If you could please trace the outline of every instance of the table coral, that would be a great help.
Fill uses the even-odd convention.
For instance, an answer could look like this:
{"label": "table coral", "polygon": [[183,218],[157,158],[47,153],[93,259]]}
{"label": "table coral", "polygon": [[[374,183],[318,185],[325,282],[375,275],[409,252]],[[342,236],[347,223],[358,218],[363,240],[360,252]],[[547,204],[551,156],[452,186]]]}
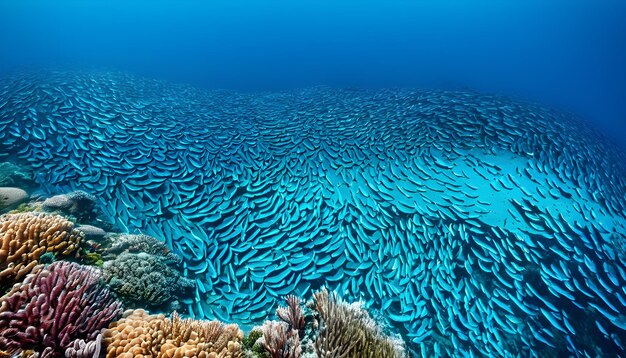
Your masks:
{"label": "table coral", "polygon": [[107,357],[149,357],[153,358],[178,357],[223,358],[236,358],[243,357],[242,343],[243,333],[235,324],[226,325],[217,321],[201,321],[189,319],[181,319],[175,312],[170,319],[162,315],[150,315],[144,310],[126,311],[124,318],[112,323],[104,333]]}
{"label": "table coral", "polygon": [[7,214],[0,216],[0,286],[18,282],[38,264],[41,256],[46,253],[52,253],[59,257],[68,257],[77,253],[79,245],[83,237],[82,233],[74,228],[74,224],[61,216],[32,212],[26,212],[17,214]]}
{"label": "table coral", "polygon": [[98,347],[97,343],[102,329],[118,316],[121,311],[121,305],[106,287],[101,284],[99,270],[74,263],[59,261],[45,267],[38,265],[22,284],[15,285],[12,290],[0,299],[0,350],[9,351],[14,350],[31,351],[35,356],[48,357],[79,356],[80,353],[96,352]]}

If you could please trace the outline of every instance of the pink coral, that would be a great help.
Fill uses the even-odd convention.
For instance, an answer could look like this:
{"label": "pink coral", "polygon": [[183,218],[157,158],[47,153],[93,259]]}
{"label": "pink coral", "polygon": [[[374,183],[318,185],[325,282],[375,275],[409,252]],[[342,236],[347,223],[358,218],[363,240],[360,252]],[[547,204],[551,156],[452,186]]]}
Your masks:
{"label": "pink coral", "polygon": [[305,327],[305,321],[304,314],[303,310],[301,306],[302,301],[300,298],[293,295],[288,295],[285,299],[287,303],[287,307],[279,307],[276,312],[278,317],[289,325],[290,329],[298,331],[299,338],[303,338]]}
{"label": "pink coral", "polygon": [[262,327],[263,333],[263,346],[269,354],[271,358],[298,358],[302,355],[301,343],[298,336],[298,331],[289,328],[287,323],[276,321],[266,321]]}
{"label": "pink coral", "polygon": [[67,349],[71,351],[87,345],[92,341],[98,341],[101,330],[121,313],[121,305],[106,287],[99,282],[100,272],[96,269],[73,263],[59,261],[46,267],[38,266],[26,279],[22,284],[15,285],[12,290],[0,299],[0,350],[30,350],[42,357],[64,357]]}

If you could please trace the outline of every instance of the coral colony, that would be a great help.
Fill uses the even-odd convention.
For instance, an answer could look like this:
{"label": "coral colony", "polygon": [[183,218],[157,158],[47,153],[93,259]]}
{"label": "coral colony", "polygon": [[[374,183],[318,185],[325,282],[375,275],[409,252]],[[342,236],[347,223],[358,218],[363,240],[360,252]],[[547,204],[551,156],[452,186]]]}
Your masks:
{"label": "coral colony", "polygon": [[341,90],[322,87],[289,92],[254,94],[202,90],[115,73],[45,72],[0,80],[0,192],[0,289],[0,356],[64,357],[245,357],[562,356],[608,356],[623,351],[626,343],[626,157],[582,123],[565,114],[520,101],[466,92],[391,90]]}

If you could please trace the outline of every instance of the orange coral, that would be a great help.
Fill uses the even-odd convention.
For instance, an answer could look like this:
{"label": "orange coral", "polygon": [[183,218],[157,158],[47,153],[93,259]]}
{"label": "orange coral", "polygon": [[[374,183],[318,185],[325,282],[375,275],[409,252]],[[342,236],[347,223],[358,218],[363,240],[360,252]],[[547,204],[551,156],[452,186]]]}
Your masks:
{"label": "orange coral", "polygon": [[16,214],[7,214],[0,216],[0,282],[12,283],[20,280],[37,265],[40,257],[45,253],[53,253],[58,256],[69,256],[77,252],[78,247],[83,237],[82,233],[74,228],[74,224],[61,216],[32,212],[27,212]]}
{"label": "orange coral", "polygon": [[181,319],[175,312],[170,319],[162,315],[150,315],[144,310],[126,311],[124,318],[112,323],[104,333],[107,357],[145,357],[166,358],[188,357],[211,358],[236,358],[243,357],[242,341],[244,333],[234,324],[226,325],[218,321],[201,321],[189,319]]}

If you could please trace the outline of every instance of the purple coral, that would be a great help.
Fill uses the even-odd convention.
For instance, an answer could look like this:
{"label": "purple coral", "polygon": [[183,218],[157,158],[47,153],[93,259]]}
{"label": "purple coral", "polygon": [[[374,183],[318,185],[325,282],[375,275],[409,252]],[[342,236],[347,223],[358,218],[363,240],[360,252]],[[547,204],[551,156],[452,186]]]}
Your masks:
{"label": "purple coral", "polygon": [[63,357],[68,349],[76,349],[76,343],[84,345],[92,341],[97,341],[102,329],[121,313],[121,305],[107,288],[99,282],[100,272],[96,269],[87,267],[74,263],[60,261],[43,268],[35,269],[22,284],[15,285],[12,290],[0,299],[0,350],[30,350],[39,353],[41,357]]}

